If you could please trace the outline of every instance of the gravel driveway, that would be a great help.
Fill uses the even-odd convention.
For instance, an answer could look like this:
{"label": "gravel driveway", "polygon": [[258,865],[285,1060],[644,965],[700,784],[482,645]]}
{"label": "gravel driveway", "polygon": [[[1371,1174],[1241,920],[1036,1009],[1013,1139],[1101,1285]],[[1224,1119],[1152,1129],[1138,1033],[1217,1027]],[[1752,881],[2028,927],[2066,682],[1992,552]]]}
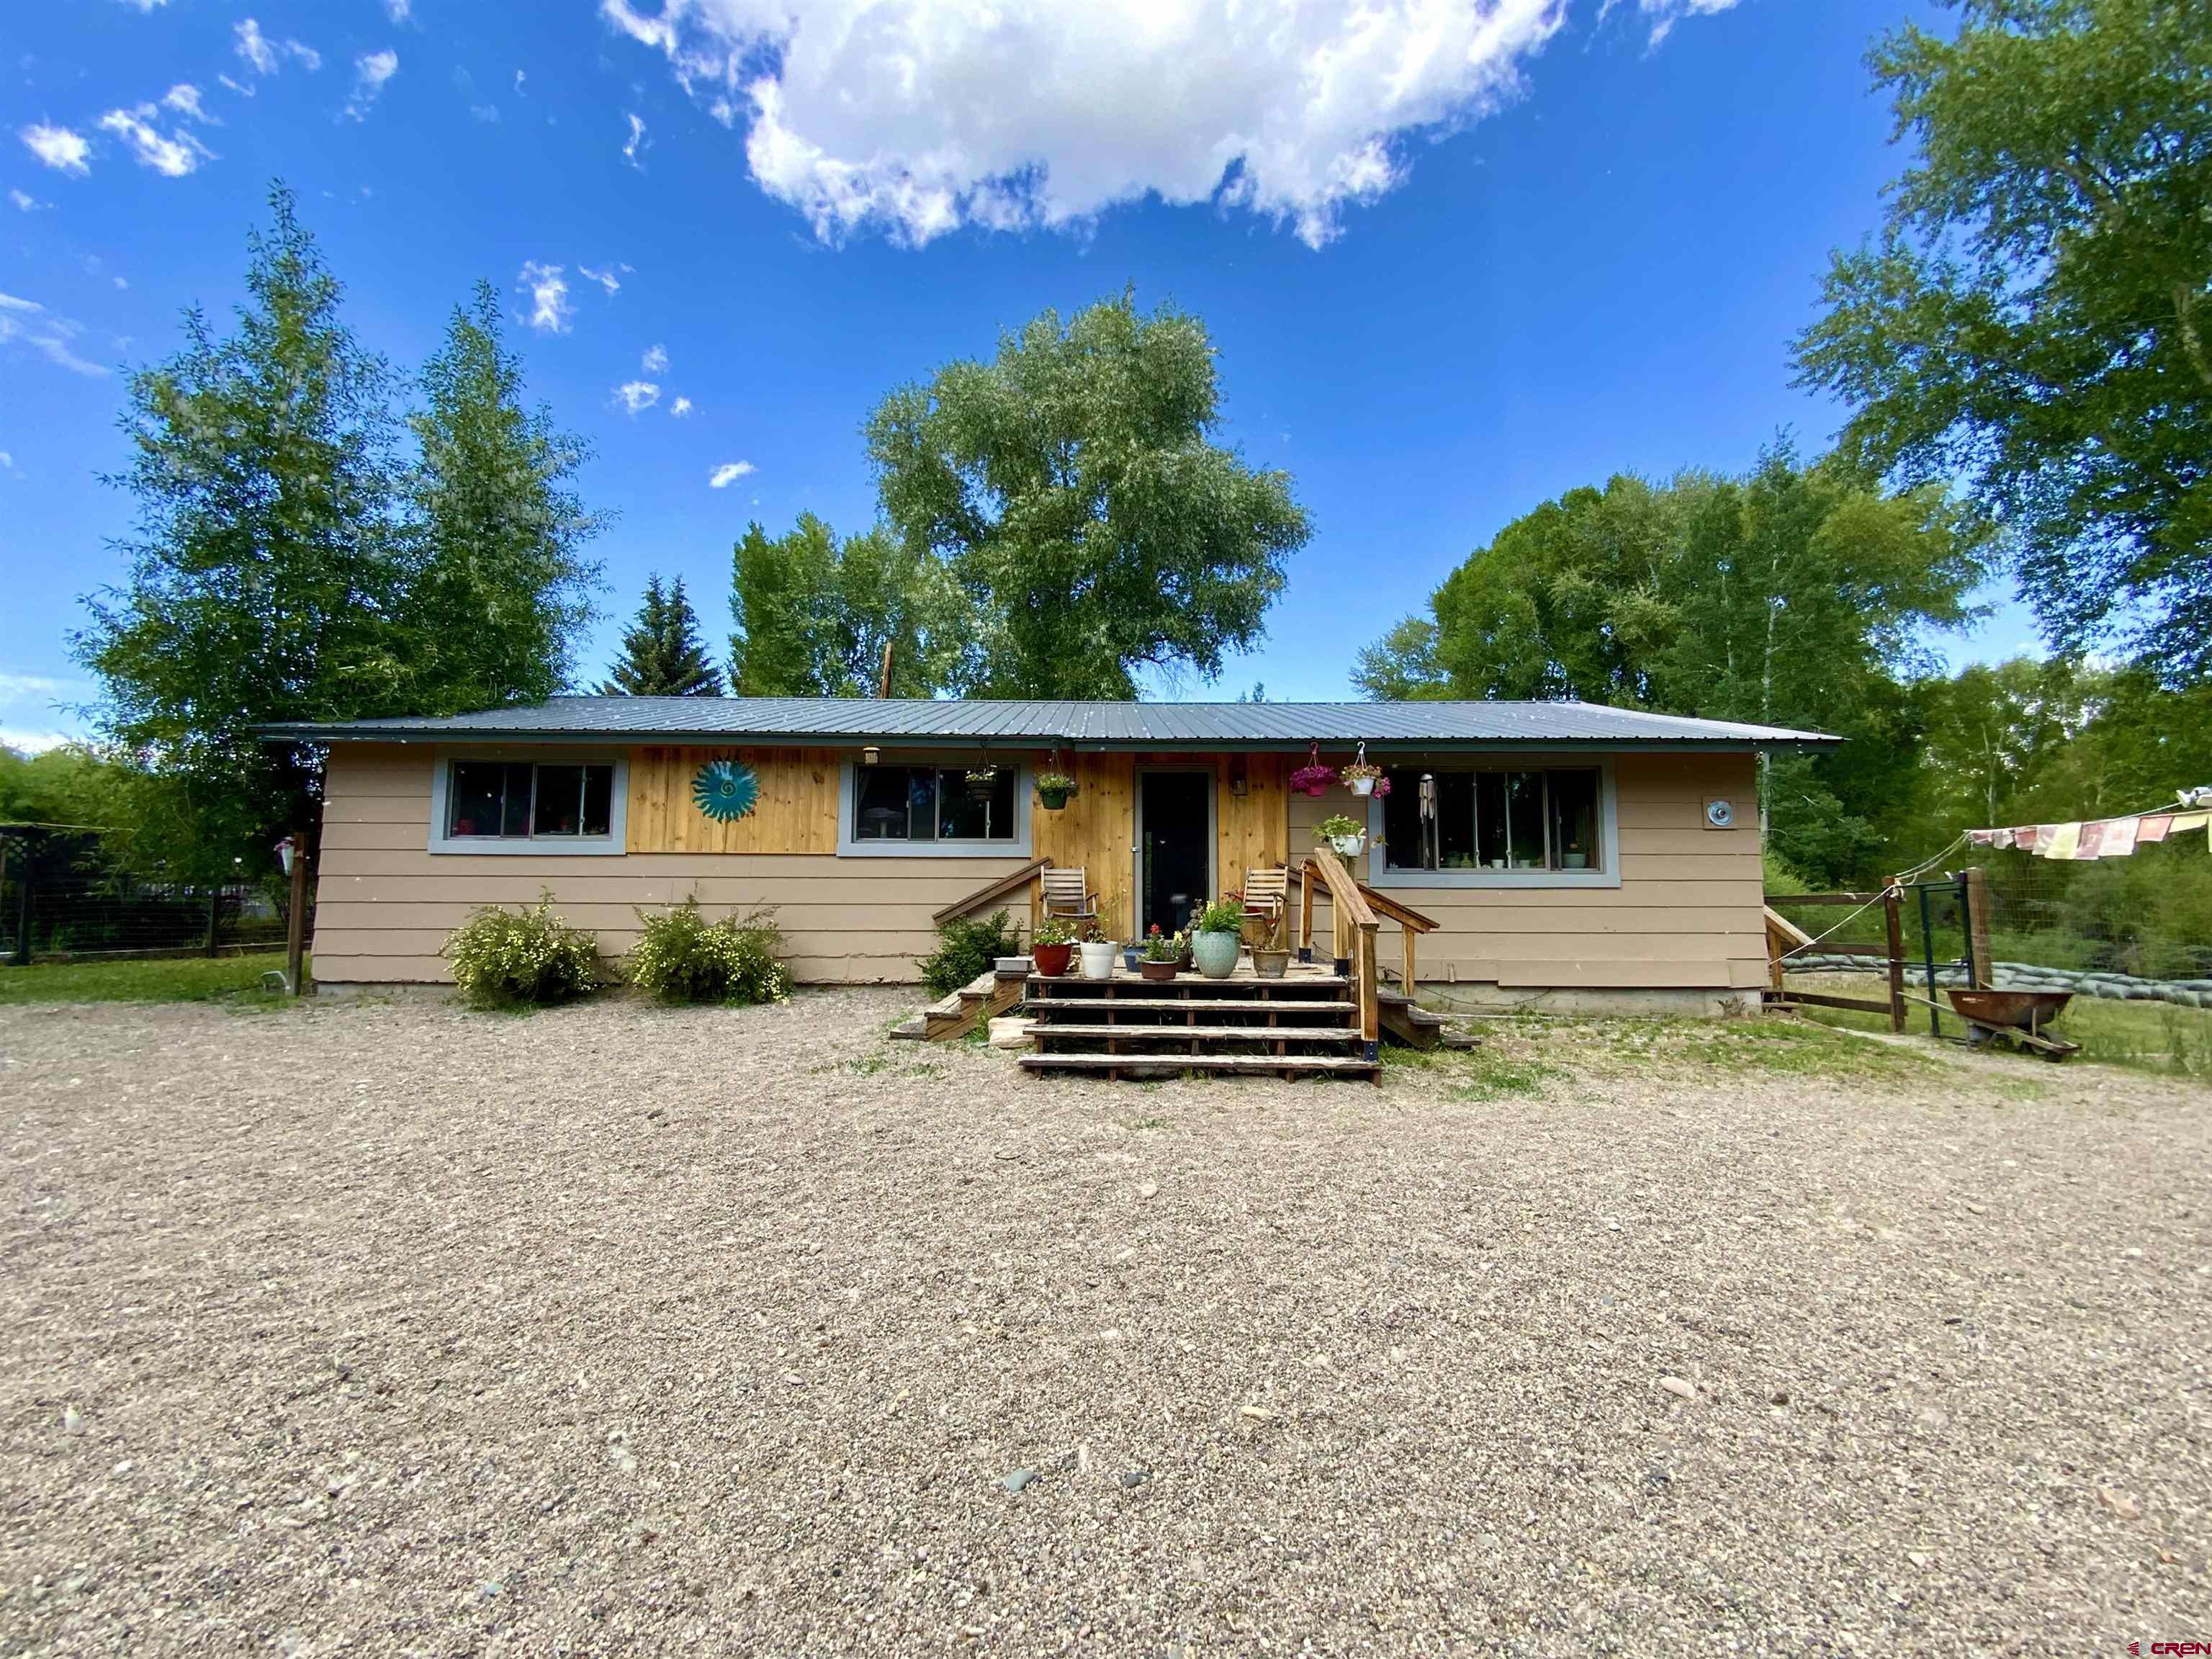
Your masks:
{"label": "gravel driveway", "polygon": [[240,1015],[207,1006],[0,1009],[6,1244],[0,1262],[0,1650],[60,1654],[1172,1653],[2100,1653],[2212,1634],[2212,1234],[2205,1091],[2087,1066],[1939,1062],[1833,1033],[1805,1048],[1659,1026],[1504,1027],[1484,1052],[1363,1084],[1044,1082],[981,1047],[885,1042],[911,994],[822,991],[781,1009],[670,1012],[617,1001],[513,1019],[421,998]]}

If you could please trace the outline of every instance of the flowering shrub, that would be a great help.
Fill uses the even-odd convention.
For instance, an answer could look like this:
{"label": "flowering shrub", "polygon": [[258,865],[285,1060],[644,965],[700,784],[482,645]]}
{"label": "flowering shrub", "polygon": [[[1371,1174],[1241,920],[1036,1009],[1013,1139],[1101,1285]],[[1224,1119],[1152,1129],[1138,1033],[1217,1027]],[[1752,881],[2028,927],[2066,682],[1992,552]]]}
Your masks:
{"label": "flowering shrub", "polygon": [[789,971],[775,957],[783,942],[769,909],[709,923],[702,916],[695,895],[679,907],[651,913],[640,908],[641,934],[624,963],[629,981],[667,1004],[756,1004],[788,1000],[793,985]]}
{"label": "flowering shrub", "polygon": [[605,982],[593,934],[569,926],[550,912],[550,892],[544,892],[536,908],[511,912],[490,906],[475,911],[466,923],[449,934],[440,952],[451,963],[455,982],[468,1001],[480,1006],[553,1004],[587,994]]}

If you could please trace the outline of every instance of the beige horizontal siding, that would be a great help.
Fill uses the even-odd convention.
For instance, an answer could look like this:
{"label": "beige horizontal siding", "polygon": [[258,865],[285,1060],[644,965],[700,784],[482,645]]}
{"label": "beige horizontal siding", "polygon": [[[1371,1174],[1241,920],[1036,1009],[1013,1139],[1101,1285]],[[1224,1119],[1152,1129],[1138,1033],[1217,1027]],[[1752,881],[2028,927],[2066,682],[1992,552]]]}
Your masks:
{"label": "beige horizontal siding", "polygon": [[[593,932],[610,957],[627,951],[638,929],[637,908],[675,905],[691,894],[716,915],[773,905],[794,974],[804,982],[910,982],[935,938],[931,913],[1019,866],[1019,859],[841,858],[814,854],[634,854],[622,857],[430,854],[428,851],[434,750],[428,745],[343,747],[332,755],[319,893],[317,974],[324,981],[428,981],[448,979],[437,949],[477,906],[531,904],[546,890],[567,919]],[[1765,944],[1753,759],[1747,753],[1618,756],[1615,760],[1622,877],[1618,887],[1548,889],[1388,888],[1389,896],[1438,921],[1418,948],[1422,978],[1522,988],[1749,989],[1765,982]],[[1334,811],[1364,816],[1364,803],[1334,787],[1325,798],[1291,797],[1286,825],[1294,857],[1314,844],[1312,825]],[[1724,832],[1703,828],[1703,802],[1715,794],[1735,799],[1740,824]],[[1386,965],[1401,950],[1396,925],[1384,921],[1380,944]],[[1327,944],[1327,902],[1317,906],[1316,938]],[[1528,757],[1528,765],[1573,763],[1573,757]]]}
{"label": "beige horizontal siding", "polygon": [[[428,851],[434,751],[427,746],[338,748],[331,757],[318,894],[316,973],[325,981],[432,982],[451,978],[438,953],[447,936],[480,906],[532,904],[547,890],[562,917],[592,932],[610,958],[626,953],[636,938],[639,909],[675,906],[693,894],[713,915],[772,907],[787,939],[786,959],[802,982],[909,982],[918,978],[915,959],[934,947],[933,912],[1020,866],[1022,859],[842,858],[819,854],[433,855]],[[1025,922],[1025,904],[1012,907]]]}
{"label": "beige horizontal siding", "polygon": [[[1380,890],[1439,924],[1417,943],[1418,971],[1424,981],[1487,982],[1508,988],[1745,989],[1766,982],[1754,757],[1748,754],[1622,754],[1613,758],[1620,848],[1619,886],[1601,888],[1388,887]],[[1314,844],[1313,825],[1339,811],[1365,820],[1365,803],[1334,786],[1324,798],[1291,797],[1291,846],[1299,854]],[[1705,828],[1704,802],[1713,796],[1733,799],[1738,811],[1736,827],[1718,831]],[[1379,933],[1381,961],[1392,965],[1402,949],[1398,927],[1386,919]],[[1511,763],[1535,768],[1588,763],[1586,757],[1531,755]],[[1316,938],[1325,945],[1330,933],[1326,900],[1316,906]],[[1324,761],[1341,766],[1351,756],[1324,755]],[[1358,873],[1367,879],[1370,855],[1362,855]]]}

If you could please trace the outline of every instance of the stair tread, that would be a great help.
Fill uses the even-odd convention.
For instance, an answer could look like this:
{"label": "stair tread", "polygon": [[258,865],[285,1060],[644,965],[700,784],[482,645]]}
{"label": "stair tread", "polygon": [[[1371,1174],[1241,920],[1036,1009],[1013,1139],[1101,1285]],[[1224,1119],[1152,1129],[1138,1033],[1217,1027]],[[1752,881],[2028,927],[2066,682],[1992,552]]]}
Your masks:
{"label": "stair tread", "polygon": [[1306,1042],[1343,1042],[1360,1041],[1358,1029],[1340,1026],[1274,1027],[1255,1026],[1184,1026],[1168,1024],[1065,1024],[1055,1022],[1031,1022],[1031,1035],[1036,1036],[1125,1039],[1136,1041],[1235,1040],[1262,1042],[1278,1040]]}
{"label": "stair tread", "polygon": [[1349,1056],[1319,1055],[1125,1054],[1115,1055],[1030,1054],[1020,1056],[1019,1066],[1031,1071],[1133,1069],[1143,1068],[1233,1072],[1277,1072],[1287,1069],[1370,1076],[1380,1069],[1376,1062]]}
{"label": "stair tread", "polygon": [[1030,999],[1025,1006],[1033,1018],[1045,1012],[1080,1009],[1085,1012],[1110,1006],[1118,1010],[1175,1012],[1201,1008],[1208,1012],[1349,1012],[1356,1011],[1356,1003],[1340,1000],[1209,1000],[1198,1003],[1188,1000],[1122,997],[1118,995],[1111,998]]}

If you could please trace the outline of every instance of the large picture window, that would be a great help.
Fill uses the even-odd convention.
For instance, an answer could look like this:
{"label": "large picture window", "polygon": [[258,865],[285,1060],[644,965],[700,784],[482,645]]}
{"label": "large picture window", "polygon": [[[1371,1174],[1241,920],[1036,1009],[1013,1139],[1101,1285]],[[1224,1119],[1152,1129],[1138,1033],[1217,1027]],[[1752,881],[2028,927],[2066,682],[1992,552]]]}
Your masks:
{"label": "large picture window", "polygon": [[620,852],[621,763],[609,760],[522,761],[487,758],[452,758],[441,763],[434,794],[433,851],[459,852]]}
{"label": "large picture window", "polygon": [[1024,833],[1018,767],[996,767],[988,783],[971,782],[966,767],[856,765],[852,769],[849,840],[859,846],[911,842],[1012,847]]}
{"label": "large picture window", "polygon": [[1469,876],[1552,873],[1582,875],[1605,872],[1607,855],[1603,817],[1603,775],[1600,768],[1448,769],[1429,767],[1390,769],[1390,792],[1382,802],[1385,869],[1395,872],[1462,872]]}

